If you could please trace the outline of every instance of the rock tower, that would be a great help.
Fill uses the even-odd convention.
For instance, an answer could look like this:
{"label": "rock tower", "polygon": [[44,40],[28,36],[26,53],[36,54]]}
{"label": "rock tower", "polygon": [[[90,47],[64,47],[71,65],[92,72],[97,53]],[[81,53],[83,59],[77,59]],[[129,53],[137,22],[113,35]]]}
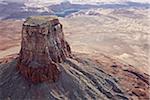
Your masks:
{"label": "rock tower", "polygon": [[69,45],[66,40],[65,42],[62,26],[59,21],[57,17],[51,16],[37,16],[35,17],[30,17],[26,19],[27,20],[23,23],[22,32],[22,37],[21,48],[18,61],[17,68],[24,77],[30,81],[34,82],[32,83],[37,83],[49,80],[54,81],[58,79],[59,75],[60,72],[58,67],[58,63],[64,62],[66,58],[71,56],[71,50]]}

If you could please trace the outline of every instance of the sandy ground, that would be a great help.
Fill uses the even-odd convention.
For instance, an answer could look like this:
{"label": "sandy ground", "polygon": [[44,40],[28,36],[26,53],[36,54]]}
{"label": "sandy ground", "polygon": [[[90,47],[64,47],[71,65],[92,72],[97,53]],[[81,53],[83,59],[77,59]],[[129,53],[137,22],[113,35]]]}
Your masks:
{"label": "sandy ground", "polygon": [[[148,15],[145,13],[148,13],[148,10],[136,10],[134,9],[122,10],[102,9],[93,9],[86,11],[86,13],[85,14],[79,13],[77,13],[62,20],[62,23],[64,23],[64,30],[67,35],[67,38],[71,45],[74,51],[78,51],[84,53],[88,53],[92,54],[97,53],[103,53],[129,64],[133,65],[146,72],[149,73],[149,66],[148,59],[149,45],[150,45],[148,41],[149,29],[149,24]],[[87,14],[90,12],[91,13],[96,13],[97,15],[92,16]]]}
{"label": "sandy ground", "polygon": [[19,46],[15,46],[17,47],[13,47],[8,49],[4,51],[1,51],[0,54],[0,59],[1,59],[7,55],[7,56],[10,55],[14,54],[19,52],[20,48]]}
{"label": "sandy ground", "polygon": [[15,54],[13,53],[18,53],[20,49],[21,32],[22,25],[22,21],[12,21],[8,20],[6,21],[0,21],[0,58],[2,58],[8,55]]}

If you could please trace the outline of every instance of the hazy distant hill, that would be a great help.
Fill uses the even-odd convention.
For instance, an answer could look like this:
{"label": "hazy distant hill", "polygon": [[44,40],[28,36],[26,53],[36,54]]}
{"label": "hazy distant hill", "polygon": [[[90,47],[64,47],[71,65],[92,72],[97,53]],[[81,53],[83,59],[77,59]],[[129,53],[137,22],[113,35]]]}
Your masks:
{"label": "hazy distant hill", "polygon": [[45,3],[57,3],[69,1],[73,3],[97,3],[95,2],[104,3],[116,3],[129,2],[133,2],[146,3],[150,3],[150,1],[148,0],[0,0],[0,1],[15,2],[25,2],[29,3],[27,2],[34,3],[38,3],[36,2]]}
{"label": "hazy distant hill", "polygon": [[[89,9],[94,8],[109,8],[113,9],[120,8],[141,8],[148,9],[150,5],[150,4],[146,3],[128,2],[123,2],[117,3],[119,2],[113,3],[108,3],[110,4],[100,2],[96,2],[96,5],[91,3],[92,4],[78,4],[83,2],[77,2],[71,1],[74,3],[68,2],[70,1],[65,1],[60,3],[60,2],[53,2],[53,0],[50,2],[46,1],[46,0],[41,3],[41,1],[34,0],[30,1],[24,0],[17,2],[14,0],[10,2],[11,1],[7,0],[0,3],[0,19],[4,19],[2,20],[9,19],[22,19],[26,18],[30,16],[41,15],[56,15],[60,17],[64,17],[69,15],[75,12],[77,12],[81,10]],[[86,1],[85,3],[87,3]]]}

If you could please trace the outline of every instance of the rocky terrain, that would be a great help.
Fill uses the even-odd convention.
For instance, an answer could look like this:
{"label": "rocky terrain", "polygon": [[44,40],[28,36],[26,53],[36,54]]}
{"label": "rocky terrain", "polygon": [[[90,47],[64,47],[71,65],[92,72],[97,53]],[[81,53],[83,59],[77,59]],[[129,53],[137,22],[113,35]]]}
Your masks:
{"label": "rocky terrain", "polygon": [[148,78],[149,80],[149,75],[141,73],[141,72],[134,67],[132,66],[120,63],[115,60],[108,57],[102,54],[97,57],[97,56],[92,57],[86,54],[82,54],[76,53],[73,59],[67,59],[64,63],[60,63],[59,66],[61,73],[58,80],[54,83],[50,82],[46,82],[38,84],[33,84],[30,82],[26,80],[20,75],[16,69],[16,59],[14,59],[15,55],[10,57],[8,57],[4,60],[0,62],[4,63],[0,65],[1,71],[1,78],[0,76],[1,81],[0,85],[1,95],[0,94],[1,99],[20,100],[20,99],[25,100],[35,100],[33,99],[40,100],[42,99],[47,100],[60,100],[64,99],[69,100],[83,99],[88,100],[94,99],[109,100],[149,100],[149,85]]}
{"label": "rocky terrain", "polygon": [[[62,29],[62,25],[56,17],[37,16],[35,17],[31,17],[27,18],[23,24],[22,31],[22,36],[21,49],[18,57],[10,63],[4,63],[8,65],[1,64],[1,68],[0,81],[1,79],[0,88],[1,93],[0,96],[1,100],[8,99],[25,99],[23,100],[42,99],[46,100],[49,99],[66,99],[64,98],[73,99],[102,99],[121,99],[128,100],[128,98],[125,94],[120,88],[113,78],[102,71],[98,74],[97,78],[88,71],[89,68],[92,72],[92,69],[94,62],[89,65],[87,69],[81,66],[85,66],[83,62],[78,58],[72,56],[71,51],[69,44],[65,41],[64,36]],[[53,88],[45,88],[43,87],[48,87],[52,84],[58,84],[58,86],[53,87],[57,89],[53,89],[50,93],[48,91]],[[64,96],[59,96],[65,94],[65,91],[69,93]],[[54,90],[56,94],[51,94]],[[90,64],[90,59],[89,61],[85,62]],[[98,87],[94,89],[94,85]],[[34,89],[32,86],[35,86],[35,91]],[[41,91],[41,86],[43,89]],[[40,88],[38,85],[41,85]],[[108,87],[110,90],[108,91]]]}
{"label": "rocky terrain", "polygon": [[[0,62],[1,62],[0,69],[1,69],[0,76],[1,83],[0,84],[0,97],[2,100],[5,99],[16,100],[16,96],[18,100],[35,100],[33,99],[39,100],[43,99],[45,100],[50,99],[54,100],[65,99],[69,99],[73,100],[80,99],[86,99],[91,100],[89,99],[114,100],[149,100],[149,75],[138,69],[139,68],[123,62],[112,58],[105,54],[105,51],[103,54],[100,52],[93,52],[91,47],[87,53],[83,48],[79,49],[72,43],[71,48],[73,47],[72,51],[72,57],[70,58],[69,56],[61,62],[57,62],[57,66],[59,69],[60,73],[57,80],[53,83],[51,80],[40,83],[36,84],[33,82],[41,82],[36,78],[33,80],[24,76],[26,72],[21,72],[24,71],[24,67],[18,70],[18,63],[21,67],[19,57],[23,57],[25,60],[26,56],[20,56],[22,49],[19,55],[13,53],[8,56],[2,52],[11,52],[7,49],[10,47],[4,45],[1,54],[2,58]],[[34,29],[34,24],[39,23],[38,20],[32,24],[30,22],[30,18],[23,24],[29,26],[26,24],[32,25],[30,29],[30,26],[28,29],[23,27],[22,33],[25,34],[28,32],[29,36],[31,32],[31,40],[36,35],[32,35],[32,33],[39,32]],[[46,58],[42,58],[45,56],[40,55],[35,61],[42,59],[47,62]],[[58,35],[62,32],[53,26],[52,26]],[[71,39],[71,34],[65,31],[67,36],[67,40]],[[23,38],[22,46],[29,43],[24,41],[25,38]],[[32,47],[31,45],[35,43],[32,40],[30,45],[25,45],[28,47]],[[11,51],[19,46],[16,45],[12,46]],[[8,26],[11,21],[6,22],[2,22]],[[40,31],[43,32],[43,36],[47,34],[46,31]],[[67,27],[66,23],[61,20],[66,26],[64,29],[68,28]],[[16,23],[20,24],[23,22],[17,21]],[[31,61],[28,58],[33,57],[29,55],[31,57],[27,57],[28,60]],[[73,33],[72,34],[76,35],[79,33]],[[35,53],[39,51],[38,49],[34,54],[39,55]],[[55,56],[49,55],[51,58]],[[31,59],[35,59],[36,55]],[[42,49],[43,51],[42,47],[37,47]],[[28,64],[31,66],[32,68],[32,64]],[[20,39],[17,40],[19,43]],[[84,42],[82,43],[86,43],[85,39]],[[17,44],[15,43],[9,43],[12,44]],[[13,41],[15,39],[11,38]],[[72,32],[74,31],[72,28]],[[27,53],[25,49],[25,53]],[[56,61],[52,59],[54,62]],[[37,50],[33,48],[32,48],[32,49]],[[8,30],[5,31],[8,32]],[[71,41],[68,42],[71,43]],[[34,72],[37,73],[37,71]],[[53,24],[56,25],[58,24]],[[86,34],[88,33],[83,33]],[[39,42],[42,43],[44,42]],[[39,46],[41,45],[36,45]],[[54,49],[49,49],[52,50]]]}
{"label": "rocky terrain", "polygon": [[73,45],[71,45],[73,49],[81,52],[93,54],[96,53],[100,53],[100,52],[108,55],[127,63],[135,66],[148,73],[149,65],[148,60],[149,44],[148,40],[149,32],[149,22],[147,13],[149,12],[149,8],[148,10],[142,9],[112,9],[91,9],[89,10],[81,11],[77,13],[72,14],[66,18],[61,21],[64,23],[64,30],[67,35],[67,37],[68,41]]}
{"label": "rocky terrain", "polygon": [[[144,4],[129,2],[129,4],[101,4],[95,5],[87,4],[83,5],[79,4],[72,4],[69,2],[64,2],[59,4],[44,6],[42,5],[34,7],[26,4],[10,2],[5,4],[0,4],[0,10],[4,11],[0,16],[2,20],[0,22],[0,100],[21,100],[39,100],[43,99],[45,100],[50,99],[54,100],[69,99],[74,100],[81,99],[116,100],[149,100],[150,89],[149,88],[149,80],[150,76],[149,71],[149,17],[149,4]],[[59,56],[56,62],[53,57],[55,54],[50,56],[54,60],[52,64],[56,65],[59,71],[58,77],[52,81],[52,78],[39,78],[38,74],[32,81],[32,78],[26,77],[25,67],[16,69],[16,66],[25,64],[20,62],[22,58],[19,54],[22,45],[21,29],[24,22],[20,19],[25,18],[31,15],[49,15],[51,14],[61,16],[59,19],[60,24],[57,28],[63,26],[63,31],[58,30],[61,34],[64,30],[65,41],[68,41],[67,45],[71,48],[71,56],[62,57],[67,59],[59,61]],[[37,60],[47,61],[46,56],[42,59],[42,52],[38,57],[32,56],[24,49],[24,53],[30,57],[22,56],[31,63],[33,59],[39,63],[38,65],[44,64]],[[36,49],[37,53],[32,53],[37,55],[40,48],[44,53],[44,49],[38,47]],[[35,73],[44,73],[44,70],[37,69]],[[34,68],[35,63],[33,64],[28,63],[26,67],[30,66]],[[32,40],[30,41],[33,46],[37,47]],[[29,27],[24,30],[25,34],[29,28]],[[36,83],[43,82],[39,84],[34,84],[34,79]],[[60,39],[56,39],[59,45]],[[33,29],[31,33],[38,30]],[[53,27],[55,32],[57,27]],[[9,9],[15,9],[11,12]],[[25,45],[30,48],[31,45]],[[33,71],[29,70],[27,72],[35,72]],[[42,35],[34,35],[38,37]],[[51,42],[54,41],[49,38]],[[33,25],[36,24],[36,20]],[[29,42],[24,42],[25,44]],[[48,65],[47,63],[43,63]]]}

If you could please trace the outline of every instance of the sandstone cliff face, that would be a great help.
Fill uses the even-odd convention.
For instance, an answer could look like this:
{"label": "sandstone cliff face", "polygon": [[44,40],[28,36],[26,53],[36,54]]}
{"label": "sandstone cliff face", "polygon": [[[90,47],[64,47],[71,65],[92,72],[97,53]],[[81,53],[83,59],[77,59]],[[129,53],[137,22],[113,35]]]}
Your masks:
{"label": "sandstone cliff face", "polygon": [[62,26],[57,18],[53,17],[43,17],[38,16],[34,17],[30,17],[23,23],[22,36],[22,40],[20,54],[17,68],[21,73],[26,78],[30,80],[35,83],[42,82],[47,80],[51,80],[55,81],[58,78],[59,72],[58,68],[57,63],[63,62],[66,58],[66,57],[70,57],[71,53],[70,47],[67,42],[68,41],[65,41],[63,32],[62,27]]}

